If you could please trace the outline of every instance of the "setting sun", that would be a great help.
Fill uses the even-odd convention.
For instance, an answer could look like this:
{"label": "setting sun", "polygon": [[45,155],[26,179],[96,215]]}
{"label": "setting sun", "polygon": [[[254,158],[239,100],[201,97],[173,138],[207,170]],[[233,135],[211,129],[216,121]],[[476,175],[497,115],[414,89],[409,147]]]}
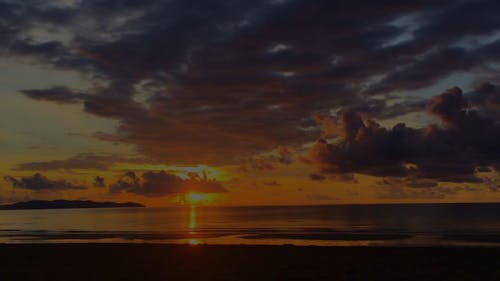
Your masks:
{"label": "setting sun", "polygon": [[199,204],[205,202],[209,199],[209,195],[208,194],[198,193],[189,193],[185,195],[186,202],[190,204]]}

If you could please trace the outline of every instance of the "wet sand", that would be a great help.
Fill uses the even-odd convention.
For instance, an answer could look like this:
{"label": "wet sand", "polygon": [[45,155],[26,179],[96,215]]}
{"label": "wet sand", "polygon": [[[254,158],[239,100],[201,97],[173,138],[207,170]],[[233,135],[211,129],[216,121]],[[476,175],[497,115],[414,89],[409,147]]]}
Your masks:
{"label": "wet sand", "polygon": [[0,246],[0,280],[12,281],[17,280],[48,280],[52,281],[91,280],[121,281],[134,280],[140,281],[157,280],[341,280],[455,280],[500,280],[500,248],[441,248],[437,247],[423,248],[388,247],[384,248],[366,247],[308,247],[286,246],[198,245],[129,244],[5,244]]}

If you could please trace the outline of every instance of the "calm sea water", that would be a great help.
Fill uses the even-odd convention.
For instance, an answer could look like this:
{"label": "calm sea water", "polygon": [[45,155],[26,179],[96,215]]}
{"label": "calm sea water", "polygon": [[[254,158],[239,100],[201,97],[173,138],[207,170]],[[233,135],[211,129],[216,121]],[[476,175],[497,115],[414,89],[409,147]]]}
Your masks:
{"label": "calm sea water", "polygon": [[0,211],[0,242],[11,243],[119,242],[136,243],[149,242],[153,243],[224,244],[280,244],[313,245],[417,246],[440,245],[500,246],[500,204],[428,204],[424,205],[368,205],[264,207],[203,207],[169,208],[132,208]]}

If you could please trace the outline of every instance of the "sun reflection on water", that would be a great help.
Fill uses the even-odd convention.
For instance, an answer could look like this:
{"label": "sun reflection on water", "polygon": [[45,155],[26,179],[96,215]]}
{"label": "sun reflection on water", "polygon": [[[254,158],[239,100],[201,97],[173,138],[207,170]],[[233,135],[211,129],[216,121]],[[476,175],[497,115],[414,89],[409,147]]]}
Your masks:
{"label": "sun reflection on water", "polygon": [[193,234],[195,232],[196,228],[196,208],[193,204],[191,207],[190,205],[190,213],[189,226],[190,234]]}
{"label": "sun reflection on water", "polygon": [[[196,229],[197,225],[196,220],[196,206],[192,205],[190,206],[189,221],[189,236],[197,235],[196,234]],[[189,245],[196,245],[200,244],[201,241],[199,239],[193,238],[188,238],[188,241],[187,241]]]}
{"label": "sun reflection on water", "polygon": [[188,243],[190,244],[188,245],[196,245],[200,244],[200,241],[197,239],[189,239]]}

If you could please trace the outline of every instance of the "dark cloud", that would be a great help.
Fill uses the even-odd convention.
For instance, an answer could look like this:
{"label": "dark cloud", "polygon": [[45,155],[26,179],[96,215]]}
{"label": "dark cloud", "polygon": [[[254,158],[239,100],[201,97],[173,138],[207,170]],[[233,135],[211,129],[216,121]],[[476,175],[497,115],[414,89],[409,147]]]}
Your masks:
{"label": "dark cloud", "polygon": [[320,174],[318,174],[312,173],[314,174],[310,174],[309,176],[311,180],[315,181],[319,181],[321,182],[325,180],[326,178],[326,177]]}
{"label": "dark cloud", "polygon": [[429,87],[441,79],[454,73],[470,71],[472,67],[482,64],[481,58],[477,54],[469,52],[461,48],[447,48],[434,51],[407,67],[390,73],[381,81],[371,87],[368,92],[371,94],[380,94],[389,93],[398,90],[414,90]]}
{"label": "dark cloud", "polygon": [[95,176],[93,182],[93,186],[95,187],[102,188],[106,186],[105,184],[105,180],[104,178],[99,176]]}
{"label": "dark cloud", "polygon": [[[314,162],[319,164],[323,172],[328,173],[359,173],[375,175],[406,175],[406,170],[402,165],[406,160],[415,157],[418,153],[420,135],[418,130],[412,129],[407,127],[403,124],[399,124],[390,130],[383,128],[373,120],[364,121],[360,114],[353,112],[343,112],[336,118],[331,119],[330,127],[326,126],[328,136],[336,136],[340,138],[339,143],[329,143],[326,139],[321,139],[314,145],[310,151],[310,159]],[[324,124],[329,124],[328,119],[323,119]]]}
{"label": "dark cloud", "polygon": [[415,31],[416,43],[420,45],[434,45],[438,40],[442,44],[449,44],[471,36],[485,36],[497,31],[500,24],[500,21],[496,15],[495,11],[500,8],[500,4],[496,1],[488,1],[482,0],[480,1],[457,1],[448,8],[435,13],[426,15],[426,20],[419,29]]}
{"label": "dark cloud", "polygon": [[377,197],[381,199],[389,199],[393,200],[402,199],[444,199],[449,196],[456,194],[463,189],[459,188],[441,187],[427,188],[417,188],[419,189],[397,186],[386,186],[377,189]]}
{"label": "dark cloud", "polygon": [[143,173],[141,177],[132,172],[128,172],[117,181],[109,186],[110,192],[115,193],[125,192],[142,195],[150,197],[156,197],[193,192],[208,193],[222,193],[227,191],[221,183],[215,180],[206,178],[208,177],[204,173],[202,177],[191,173],[189,178],[185,179],[173,174],[162,171],[156,172],[151,171]]}
{"label": "dark cloud", "polygon": [[20,91],[28,97],[37,100],[51,101],[60,104],[67,104],[78,103],[84,100],[86,96],[84,93],[76,92],[69,89],[65,87],[52,87],[54,88],[44,89],[22,90]]}
{"label": "dark cloud", "polygon": [[490,172],[493,170],[489,167],[485,166],[478,166],[480,167],[476,167],[476,171],[479,172]]}
{"label": "dark cloud", "polygon": [[444,199],[462,192],[477,192],[487,190],[494,192],[491,188],[495,184],[489,184],[487,179],[485,182],[486,188],[479,186],[444,186],[433,180],[417,178],[408,178],[404,179],[400,178],[385,178],[377,182],[376,187],[376,193],[379,198],[386,199]]}
{"label": "dark cloud", "polygon": [[379,120],[384,120],[396,118],[400,117],[406,114],[418,112],[422,112],[427,106],[431,102],[427,99],[419,99],[417,100],[409,98],[404,101],[395,102],[390,105],[387,104],[387,100],[375,100],[367,102],[363,104],[346,107],[344,108],[350,111],[369,113],[369,115]]}
{"label": "dark cloud", "polygon": [[32,176],[16,178],[11,176],[5,176],[4,179],[8,182],[15,188],[25,189],[34,191],[59,190],[73,190],[86,189],[87,187],[82,185],[69,182],[65,180],[52,180],[44,176],[39,173],[37,173]]}
{"label": "dark cloud", "polygon": [[407,177],[409,178],[385,178],[377,182],[378,187],[379,186],[392,186],[405,187],[413,189],[423,189],[434,188],[439,186],[439,184],[436,180],[421,178],[411,177]]}
{"label": "dark cloud", "polygon": [[255,156],[244,160],[244,162],[240,165],[239,170],[244,172],[255,171],[267,171],[276,169],[280,165],[287,165],[291,164],[294,160],[294,156],[295,152],[293,149],[286,147],[282,146],[273,151],[265,155]]}
{"label": "dark cloud", "polygon": [[[385,49],[391,49],[396,57],[412,56],[412,58],[390,71],[382,81],[373,85],[367,93],[385,93],[397,90],[414,90],[430,86],[435,82],[454,73],[468,71],[477,66],[484,66],[491,60],[498,60],[499,48],[495,49],[495,43],[481,43],[483,38],[487,38],[499,30],[500,22],[497,18],[494,11],[500,7],[497,1],[455,1],[448,4],[445,8],[427,9],[414,14],[415,18],[410,25],[414,27],[407,40]],[[466,44],[467,40],[473,43]]]}
{"label": "dark cloud", "polygon": [[491,118],[495,120],[500,120],[500,89],[499,87],[488,82],[484,82],[479,84],[473,92],[468,95],[469,102],[472,107],[477,109],[481,114]]}
{"label": "dark cloud", "polygon": [[[425,128],[417,129],[411,128],[402,123],[396,125],[390,129],[383,128],[376,122],[356,112],[340,112],[336,117],[320,116],[316,119],[323,126],[323,137],[334,138],[331,142],[321,138],[311,149],[309,159],[319,165],[323,172],[336,174],[357,173],[379,176],[408,177],[415,177],[454,182],[481,182],[475,173],[477,167],[495,165],[500,161],[500,125],[494,115],[480,110],[482,102],[478,95],[485,93],[481,88],[465,97],[460,88],[452,88],[434,98],[428,107],[428,111],[442,121],[442,126],[432,124]],[[476,107],[471,107],[471,101],[475,101]],[[435,186],[433,182],[428,182],[428,186]],[[413,185],[422,186],[421,182]]]}
{"label": "dark cloud", "polygon": [[252,157],[254,158],[247,159],[244,163],[239,166],[239,170],[243,172],[260,171],[266,171],[273,170],[276,168],[275,164],[276,163],[271,160],[264,158],[256,157]]}
{"label": "dark cloud", "polygon": [[434,180],[420,179],[411,179],[411,178],[406,181],[406,186],[413,188],[431,188],[436,187],[438,186],[438,182]]}
{"label": "dark cloud", "polygon": [[[465,47],[463,41],[471,37],[490,35],[500,28],[494,12],[498,5],[495,1],[372,1],[362,0],[346,2],[297,0],[280,2],[264,0],[254,1],[197,0],[193,1],[111,1],[89,0],[67,8],[41,2],[0,2],[2,20],[0,27],[2,55],[27,58],[53,68],[76,70],[86,75],[95,85],[84,94],[64,87],[22,91],[31,98],[62,103],[82,103],[84,111],[93,115],[117,120],[120,124],[115,132],[99,132],[94,135],[101,140],[135,145],[138,152],[155,161],[178,164],[235,164],[282,146],[299,146],[315,139],[318,126],[310,126],[313,113],[327,113],[334,109],[366,112],[373,118],[383,119],[392,118],[424,108],[427,101],[418,100],[393,104],[366,94],[386,95],[397,90],[413,90],[425,88],[454,73],[465,72],[499,61],[498,42],[484,42]],[[413,135],[423,135],[420,131],[401,126],[383,133],[372,124],[362,130],[382,138],[377,141],[396,141],[398,133],[404,135],[409,146]],[[370,174],[385,174],[391,166],[391,174],[402,174],[408,171],[397,167],[403,159],[395,151],[389,162],[395,162],[378,172],[372,162],[363,164]],[[357,116],[346,116],[344,131],[357,129]],[[267,169],[277,164],[257,160],[256,169]],[[45,41],[34,38],[38,27],[49,34]],[[281,164],[290,163],[293,159],[285,153],[277,160]],[[354,166],[345,157],[341,164]],[[358,169],[344,167],[345,171]]]}
{"label": "dark cloud", "polygon": [[117,163],[143,163],[147,162],[143,158],[129,156],[125,155],[109,154],[82,153],[75,156],[62,160],[56,160],[41,162],[32,162],[22,163],[16,166],[13,170],[22,171],[39,171],[62,170],[84,169],[107,170]]}

